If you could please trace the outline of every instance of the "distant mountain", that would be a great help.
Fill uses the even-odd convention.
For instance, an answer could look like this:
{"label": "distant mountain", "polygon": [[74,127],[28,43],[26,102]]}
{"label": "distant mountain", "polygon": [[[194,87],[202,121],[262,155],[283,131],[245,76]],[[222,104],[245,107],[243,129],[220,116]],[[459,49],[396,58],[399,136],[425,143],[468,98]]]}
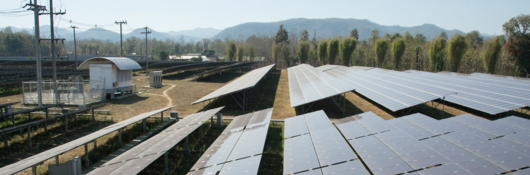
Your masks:
{"label": "distant mountain", "polygon": [[450,36],[457,34],[466,34],[459,30],[446,30],[432,24],[426,24],[419,26],[410,27],[394,26],[386,26],[377,24],[368,20],[331,18],[327,19],[312,19],[298,18],[296,19],[291,19],[277,22],[261,23],[253,22],[241,24],[231,27],[225,29],[214,36],[215,39],[234,38],[240,35],[244,38],[256,34],[266,34],[275,35],[281,23],[284,24],[285,29],[290,32],[297,31],[298,34],[304,29],[308,30],[311,38],[315,30],[317,38],[321,37],[326,38],[336,36],[349,36],[350,32],[355,28],[358,30],[360,39],[361,40],[369,39],[372,29],[379,29],[381,37],[386,33],[392,35],[399,32],[402,36],[407,30],[414,36],[418,33],[422,34],[430,40],[437,37],[443,30]]}
{"label": "distant mountain", "polygon": [[210,38],[214,36],[220,32],[221,30],[216,29],[212,28],[198,28],[191,30],[174,31],[166,32],[171,35],[176,36],[184,35],[199,38]]}

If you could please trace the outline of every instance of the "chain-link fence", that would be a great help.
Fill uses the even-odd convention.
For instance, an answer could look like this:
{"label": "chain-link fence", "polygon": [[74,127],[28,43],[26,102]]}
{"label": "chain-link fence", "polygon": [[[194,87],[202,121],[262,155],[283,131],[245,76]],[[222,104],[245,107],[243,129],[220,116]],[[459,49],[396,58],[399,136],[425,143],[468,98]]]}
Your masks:
{"label": "chain-link fence", "polygon": [[[42,104],[56,104],[56,99],[58,98],[60,103],[67,105],[84,105],[97,102],[104,101],[106,100],[105,91],[105,81],[96,81],[98,80],[85,81],[77,79],[67,81],[60,81],[55,83],[52,81],[45,81],[41,82]],[[23,99],[24,104],[38,104],[37,81],[31,81],[22,83]],[[54,87],[57,86],[57,93],[55,93]]]}

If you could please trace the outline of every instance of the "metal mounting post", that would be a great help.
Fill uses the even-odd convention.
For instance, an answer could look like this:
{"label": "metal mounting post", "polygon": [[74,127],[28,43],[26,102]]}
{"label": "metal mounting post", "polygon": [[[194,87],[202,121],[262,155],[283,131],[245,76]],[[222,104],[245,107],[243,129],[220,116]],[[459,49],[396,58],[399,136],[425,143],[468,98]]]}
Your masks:
{"label": "metal mounting post", "polygon": [[165,174],[169,174],[168,163],[168,152],[167,150],[164,154],[164,160]]}
{"label": "metal mounting post", "polygon": [[58,154],[55,158],[56,164],[58,167],[59,163],[59,156]]}
{"label": "metal mounting post", "polygon": [[146,133],[146,119],[144,119],[142,120],[143,128],[143,133]]}
{"label": "metal mounting post", "polygon": [[189,146],[188,141],[188,136],[186,136],[185,140],[186,146],[186,150],[185,150],[187,155],[189,156],[190,154]]}
{"label": "metal mounting post", "polygon": [[8,142],[8,133],[6,132],[4,132],[4,147],[7,148],[9,147]]}
{"label": "metal mounting post", "polygon": [[97,148],[97,139],[94,139],[94,148],[92,149],[96,150]]}
{"label": "metal mounting post", "polygon": [[29,141],[28,145],[30,149],[32,148],[31,135],[31,126],[28,126],[28,130],[27,134],[28,132],[28,137]]}
{"label": "metal mounting post", "polygon": [[165,111],[162,111],[161,114],[161,124],[163,121],[163,112]]}
{"label": "metal mounting post", "polygon": [[119,134],[119,144],[121,148],[122,145],[122,129],[120,129],[118,130]]}
{"label": "metal mounting post", "polygon": [[85,143],[85,159],[86,163],[85,161],[85,167],[88,168],[89,166],[89,156],[88,147],[88,143]]}
{"label": "metal mounting post", "polygon": [[65,116],[64,120],[65,124],[65,134],[68,133],[68,116]]}
{"label": "metal mounting post", "polygon": [[46,107],[45,111],[45,115],[46,121],[44,123],[45,132],[48,132],[47,127],[48,112],[48,110]]}

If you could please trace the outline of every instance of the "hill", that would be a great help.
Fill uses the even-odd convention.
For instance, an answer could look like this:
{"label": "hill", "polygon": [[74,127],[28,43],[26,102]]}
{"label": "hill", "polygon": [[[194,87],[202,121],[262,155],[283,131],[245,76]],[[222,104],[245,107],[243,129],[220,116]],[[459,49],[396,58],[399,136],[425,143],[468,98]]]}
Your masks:
{"label": "hill", "polygon": [[351,31],[356,27],[359,32],[359,36],[361,40],[369,38],[370,34],[373,29],[378,29],[381,36],[387,33],[391,34],[398,33],[402,35],[408,30],[414,37],[418,33],[422,34],[430,40],[438,36],[443,30],[450,36],[457,34],[466,34],[459,30],[446,30],[432,24],[426,24],[419,26],[408,27],[396,26],[386,26],[377,24],[368,20],[331,18],[327,19],[314,19],[299,18],[295,19],[291,19],[277,22],[261,23],[253,22],[241,24],[227,28],[215,35],[214,38],[219,39],[230,38],[232,39],[242,34],[243,38],[256,34],[266,34],[275,35],[281,23],[285,25],[283,26],[290,32],[297,31],[298,34],[302,30],[306,28],[309,32],[311,38],[315,30],[317,38],[321,37],[326,38],[336,36],[348,36]]}
{"label": "hill", "polygon": [[197,28],[193,30],[171,31],[166,33],[175,36],[179,36],[183,35],[192,37],[201,38],[210,38],[214,36],[220,32],[221,30],[216,29],[212,28]]}

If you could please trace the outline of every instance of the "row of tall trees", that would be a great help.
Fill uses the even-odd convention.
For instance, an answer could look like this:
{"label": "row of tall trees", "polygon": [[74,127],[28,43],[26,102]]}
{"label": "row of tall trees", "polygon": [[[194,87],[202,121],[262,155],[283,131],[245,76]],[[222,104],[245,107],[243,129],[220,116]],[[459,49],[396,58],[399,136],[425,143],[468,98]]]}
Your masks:
{"label": "row of tall trees", "polygon": [[529,30],[530,20],[530,15],[520,15],[513,18],[502,26],[506,35],[493,36],[485,41],[478,31],[472,31],[464,35],[447,36],[446,32],[441,32],[438,37],[430,41],[420,33],[413,37],[408,31],[402,37],[400,33],[380,35],[377,29],[373,30],[368,40],[357,41],[359,37],[357,29],[353,29],[349,36],[324,39],[316,42],[315,38],[309,40],[308,31],[304,29],[296,39],[297,43],[293,48],[293,38],[281,25],[275,37],[275,41],[272,45],[272,53],[273,61],[283,68],[291,66],[294,62],[305,63],[317,66],[328,64],[339,64],[347,66],[368,66],[399,70],[411,69],[436,72],[443,71],[448,71],[464,73],[481,72],[515,76],[526,76],[530,68],[530,34]]}

